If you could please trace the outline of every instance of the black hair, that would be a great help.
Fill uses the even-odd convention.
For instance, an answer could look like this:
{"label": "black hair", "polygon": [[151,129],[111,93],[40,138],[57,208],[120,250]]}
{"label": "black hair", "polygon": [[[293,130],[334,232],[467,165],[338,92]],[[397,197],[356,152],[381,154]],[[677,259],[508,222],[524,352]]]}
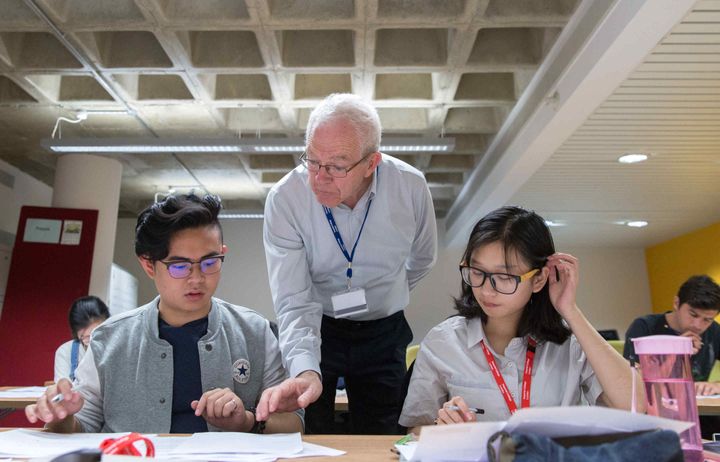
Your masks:
{"label": "black hair", "polygon": [[[517,207],[507,206],[495,210],[484,217],[474,226],[463,256],[463,263],[470,264],[473,252],[484,245],[496,242],[503,244],[506,259],[514,252],[534,269],[544,267],[548,257],[555,253],[554,242],[545,221],[534,212]],[[539,291],[533,294],[524,309],[518,325],[517,336],[532,335],[537,341],[549,341],[561,344],[572,334],[550,301],[548,283]],[[484,325],[489,319],[473,295],[472,288],[461,279],[461,296],[455,299],[455,307],[461,315],[467,318],[480,317]]]}
{"label": "black hair", "polygon": [[109,309],[105,303],[99,298],[95,296],[85,296],[77,299],[73,302],[70,308],[68,318],[70,327],[72,331],[73,338],[78,339],[77,332],[85,328],[92,323],[96,321],[103,321],[110,317]]}
{"label": "black hair", "polygon": [[170,240],[175,233],[185,229],[209,226],[215,226],[219,229],[222,242],[222,229],[218,217],[221,207],[221,200],[218,196],[209,194],[200,197],[194,194],[187,195],[169,195],[162,201],[152,204],[140,213],[138,217],[135,232],[135,252],[138,257],[142,257],[154,262],[166,258],[169,252]]}
{"label": "black hair", "polygon": [[720,287],[713,279],[706,275],[696,275],[691,277],[683,283],[679,289],[677,296],[679,300],[679,305],[686,303],[692,307],[698,309],[703,309],[720,311]]}

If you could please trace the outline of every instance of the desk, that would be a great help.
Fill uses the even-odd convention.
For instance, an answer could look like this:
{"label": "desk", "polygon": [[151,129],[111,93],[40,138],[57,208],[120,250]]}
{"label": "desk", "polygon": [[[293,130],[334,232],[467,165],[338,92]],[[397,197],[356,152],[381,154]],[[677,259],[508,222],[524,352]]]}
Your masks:
{"label": "desk", "polygon": [[[303,441],[317,444],[348,452],[344,456],[336,457],[319,457],[301,458],[302,462],[331,462],[335,460],[340,460],[344,462],[398,461],[398,456],[390,451],[400,436],[398,435],[303,435]],[[281,460],[299,460],[297,459],[278,459]]]}
{"label": "desk", "polygon": [[[0,409],[24,409],[28,405],[33,404],[37,401],[37,397],[31,397],[20,397],[4,398],[0,398]],[[19,388],[21,387],[7,386],[2,386],[0,390],[10,390],[14,388]]]}
{"label": "desk", "polygon": [[696,398],[698,409],[699,415],[720,415],[720,398]]}

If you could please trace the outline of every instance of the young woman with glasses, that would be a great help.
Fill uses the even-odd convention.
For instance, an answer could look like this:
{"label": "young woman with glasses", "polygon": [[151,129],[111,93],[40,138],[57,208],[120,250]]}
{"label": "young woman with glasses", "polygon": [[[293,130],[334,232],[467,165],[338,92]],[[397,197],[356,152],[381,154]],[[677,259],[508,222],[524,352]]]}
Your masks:
{"label": "young woman with glasses", "polygon": [[[632,401],[632,368],[593,328],[575,303],[579,272],[577,259],[570,254],[556,253],[552,237],[543,219],[535,213],[516,207],[503,207],[482,218],[473,229],[460,265],[461,294],[454,304],[460,315],[452,317],[431,330],[421,345],[399,424],[410,428],[431,424],[449,424],[483,420],[491,421],[504,420],[521,407],[591,404],[600,404],[614,408],[629,409]],[[638,411],[644,410],[644,395],[640,379],[636,380],[635,391]]]}

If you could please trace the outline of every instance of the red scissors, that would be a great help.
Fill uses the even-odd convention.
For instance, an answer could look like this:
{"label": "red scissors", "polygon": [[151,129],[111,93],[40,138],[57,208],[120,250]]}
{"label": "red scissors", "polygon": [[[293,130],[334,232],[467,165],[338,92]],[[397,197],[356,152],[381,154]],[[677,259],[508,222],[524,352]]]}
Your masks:
{"label": "red scissors", "polygon": [[[105,439],[100,445],[100,449],[103,454],[120,455],[125,455],[145,457],[154,457],[155,453],[155,449],[151,440],[138,433],[131,433],[129,434],[115,439],[111,438]],[[145,454],[143,454],[134,446],[138,442],[143,442],[145,446]]]}

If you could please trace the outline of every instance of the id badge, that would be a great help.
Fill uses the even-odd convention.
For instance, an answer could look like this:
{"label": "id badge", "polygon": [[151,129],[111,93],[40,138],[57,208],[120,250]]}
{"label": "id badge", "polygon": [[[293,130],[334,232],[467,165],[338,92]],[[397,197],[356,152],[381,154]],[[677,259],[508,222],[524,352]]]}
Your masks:
{"label": "id badge", "polygon": [[365,290],[362,288],[353,288],[335,293],[331,298],[335,318],[341,318],[360,313],[363,313],[368,311],[365,295]]}

